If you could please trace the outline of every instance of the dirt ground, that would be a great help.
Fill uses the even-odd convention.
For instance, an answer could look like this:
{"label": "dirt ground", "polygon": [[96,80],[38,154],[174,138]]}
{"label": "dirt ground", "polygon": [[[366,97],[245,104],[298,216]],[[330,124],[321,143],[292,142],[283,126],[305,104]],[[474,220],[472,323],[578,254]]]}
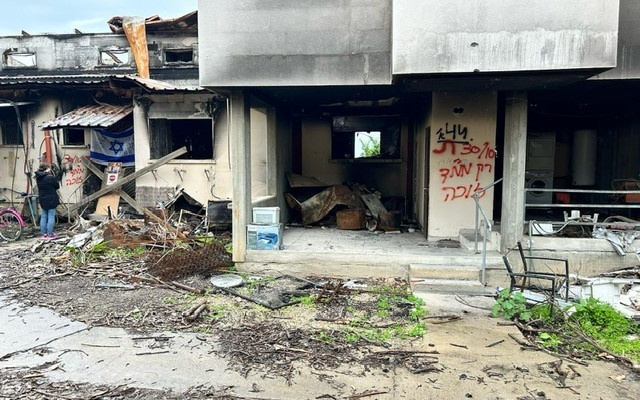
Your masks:
{"label": "dirt ground", "polygon": [[[427,315],[417,318],[426,325],[426,332],[419,332],[420,325],[411,320],[412,305],[401,301],[383,305],[385,293],[406,290],[406,282],[397,279],[359,280],[348,283],[330,278],[301,277],[299,297],[285,298],[301,302],[273,310],[248,300],[264,287],[260,284],[245,284],[244,291],[234,295],[212,286],[210,271],[182,278],[169,285],[148,273],[152,262],[146,253],[123,252],[106,258],[99,257],[80,263],[67,248],[68,237],[46,242],[28,235],[17,243],[0,243],[0,292],[28,305],[45,307],[69,318],[94,326],[117,327],[140,333],[169,332],[195,332],[224,344],[229,369],[246,374],[257,371],[295,385],[296,368],[309,370],[320,379],[330,379],[332,374],[362,374],[373,373],[393,375],[398,385],[414,385],[414,394],[393,395],[393,389],[378,393],[374,391],[338,395],[320,395],[316,398],[386,399],[391,398],[461,398],[537,400],[546,399],[640,399],[640,375],[613,363],[601,360],[561,359],[519,344],[524,339],[513,326],[501,326],[499,320],[488,318],[487,302],[451,297],[426,303]],[[113,387],[74,382],[52,382],[41,378],[46,364],[37,369],[4,369],[0,359],[0,398],[125,399],[240,398],[222,388],[195,387],[186,392],[159,391],[125,386]],[[265,273],[266,279],[279,293],[285,290],[277,287],[278,278]],[[321,302],[309,303],[309,293],[325,299]],[[293,351],[279,352],[283,346]],[[244,276],[245,282],[251,282],[251,277]]]}

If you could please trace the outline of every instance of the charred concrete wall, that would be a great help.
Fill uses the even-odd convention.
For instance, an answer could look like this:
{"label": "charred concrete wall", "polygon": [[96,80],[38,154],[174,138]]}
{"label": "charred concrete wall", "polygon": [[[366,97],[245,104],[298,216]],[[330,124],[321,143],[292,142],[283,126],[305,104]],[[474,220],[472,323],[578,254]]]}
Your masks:
{"label": "charred concrete wall", "polygon": [[314,177],[327,184],[339,184],[346,182],[360,183],[380,191],[383,196],[406,196],[407,148],[408,137],[406,123],[402,127],[400,142],[400,158],[386,163],[384,159],[367,161],[351,160],[332,160],[332,123],[330,119],[308,118],[302,122],[302,175]]}
{"label": "charred concrete wall", "polygon": [[542,0],[534,2],[524,2],[520,0],[430,0],[393,0],[393,47],[393,74],[492,72],[581,69],[606,68],[616,66],[619,0]]}
{"label": "charred concrete wall", "polygon": [[[2,52],[2,75],[28,75],[70,73],[84,74],[89,73],[111,73],[122,74],[135,72],[135,63],[126,38],[123,34],[75,34],[71,35],[45,35],[0,37],[0,52]],[[190,33],[154,33],[148,35],[149,62],[153,77],[161,77],[176,84],[197,84],[198,47],[196,34]],[[20,57],[24,61],[25,54],[35,54],[36,65],[20,65]],[[14,55],[18,63],[11,63]]]}
{"label": "charred concrete wall", "polygon": [[387,84],[391,83],[390,62],[391,0],[300,0],[296,1],[280,0],[252,0],[240,2],[233,0],[206,1],[200,0],[198,5],[199,19],[206,22],[199,25],[201,69],[200,81],[202,86],[216,87],[233,86],[290,86]]}
{"label": "charred concrete wall", "polygon": [[636,79],[640,78],[640,3],[636,0],[620,0],[619,31],[619,38],[616,68],[605,72],[591,79]]}
{"label": "charred concrete wall", "polygon": [[[231,172],[227,162],[227,154],[228,148],[226,114],[225,109],[220,109],[212,115],[208,111],[210,107],[211,95],[199,95],[150,95],[138,100],[134,104],[134,125],[136,164],[136,169],[141,169],[159,157],[154,157],[154,143],[158,143],[156,136],[167,134],[167,132],[153,130],[154,124],[148,122],[156,119],[165,120],[199,120],[211,125],[213,146],[211,153],[208,157],[200,159],[175,159],[157,168],[154,172],[142,176],[136,179],[136,199],[142,206],[153,206],[170,200],[177,191],[181,189],[205,205],[210,198],[231,198]],[[160,156],[167,154],[173,150],[158,150]],[[192,143],[197,147],[200,143]]]}

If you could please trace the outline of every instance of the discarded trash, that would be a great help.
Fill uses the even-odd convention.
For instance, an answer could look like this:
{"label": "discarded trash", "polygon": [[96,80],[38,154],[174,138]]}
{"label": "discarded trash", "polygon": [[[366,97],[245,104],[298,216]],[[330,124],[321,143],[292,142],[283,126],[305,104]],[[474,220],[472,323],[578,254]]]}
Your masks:
{"label": "discarded trash", "polygon": [[241,276],[234,274],[225,274],[221,275],[217,275],[213,276],[210,280],[213,286],[220,288],[227,288],[240,286],[243,282],[243,278]]}

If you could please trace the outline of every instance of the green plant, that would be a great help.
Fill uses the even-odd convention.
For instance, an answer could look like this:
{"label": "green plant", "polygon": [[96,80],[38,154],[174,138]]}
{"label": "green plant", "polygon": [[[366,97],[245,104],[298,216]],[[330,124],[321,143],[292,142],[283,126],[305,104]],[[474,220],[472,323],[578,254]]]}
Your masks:
{"label": "green plant", "polygon": [[315,301],[316,303],[317,296],[315,295],[308,295],[306,296],[296,296],[292,297],[291,301],[297,301],[304,306],[313,307],[316,305]]}
{"label": "green plant", "polygon": [[409,313],[409,319],[415,322],[419,321],[422,317],[426,316],[427,312],[425,308],[426,304],[424,300],[416,296],[411,292],[406,299],[411,302],[413,306]]}
{"label": "green plant", "polygon": [[361,143],[362,147],[362,152],[364,157],[371,157],[380,155],[380,138],[375,138],[369,135],[361,135],[359,139]]}
{"label": "green plant", "polygon": [[526,306],[526,300],[523,294],[518,291],[511,292],[510,290],[505,288],[500,291],[492,308],[492,317],[502,317],[506,319],[517,319],[524,321],[531,319],[532,313]]}
{"label": "green plant", "polygon": [[377,303],[377,312],[378,316],[382,317],[386,317],[389,315],[390,303],[390,298],[386,295],[382,295],[378,298]]}
{"label": "green plant", "polygon": [[553,350],[557,350],[559,346],[565,342],[559,337],[559,335],[555,333],[542,332],[538,334],[538,339],[542,347],[549,348]]}
{"label": "green plant", "polygon": [[335,339],[325,332],[323,331],[321,331],[317,333],[317,338],[322,341],[324,342],[331,343],[335,342]]}
{"label": "green plant", "polygon": [[578,323],[583,332],[596,339],[615,339],[623,337],[639,329],[632,325],[631,321],[610,305],[593,298],[581,301],[575,305],[575,311],[569,319]]}
{"label": "green plant", "polygon": [[346,343],[356,343],[360,338],[360,337],[357,333],[353,332],[346,332],[344,338]]}

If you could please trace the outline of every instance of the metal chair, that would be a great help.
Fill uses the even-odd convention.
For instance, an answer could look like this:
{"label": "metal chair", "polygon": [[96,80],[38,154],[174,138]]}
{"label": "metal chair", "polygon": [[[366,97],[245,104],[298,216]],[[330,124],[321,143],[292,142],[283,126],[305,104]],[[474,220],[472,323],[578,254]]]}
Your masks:
{"label": "metal chair", "polygon": [[[516,289],[538,291],[548,295],[549,299],[550,313],[552,314],[557,294],[564,284],[564,299],[568,300],[569,289],[568,285],[569,281],[569,275],[568,260],[558,258],[529,256],[525,255],[522,245],[519,241],[517,245],[522,263],[522,272],[515,271],[511,263],[506,255],[502,257],[510,279],[510,293]],[[531,260],[540,260],[556,262],[560,262],[564,264],[564,271],[561,273],[532,271],[530,264]],[[549,282],[549,285],[539,285],[541,280]]]}
{"label": "metal chair", "polygon": [[[529,276],[523,278],[523,284],[526,284],[527,277],[530,278],[534,275],[539,278],[540,276],[554,277],[553,293],[554,297],[560,289],[564,286],[564,300],[568,300],[569,294],[569,264],[567,259],[550,257],[532,256],[526,255],[521,242],[517,242],[517,245],[523,265],[523,272]],[[548,262],[562,263],[564,268],[557,272],[551,271],[549,272],[533,271],[531,260],[538,260]]]}

